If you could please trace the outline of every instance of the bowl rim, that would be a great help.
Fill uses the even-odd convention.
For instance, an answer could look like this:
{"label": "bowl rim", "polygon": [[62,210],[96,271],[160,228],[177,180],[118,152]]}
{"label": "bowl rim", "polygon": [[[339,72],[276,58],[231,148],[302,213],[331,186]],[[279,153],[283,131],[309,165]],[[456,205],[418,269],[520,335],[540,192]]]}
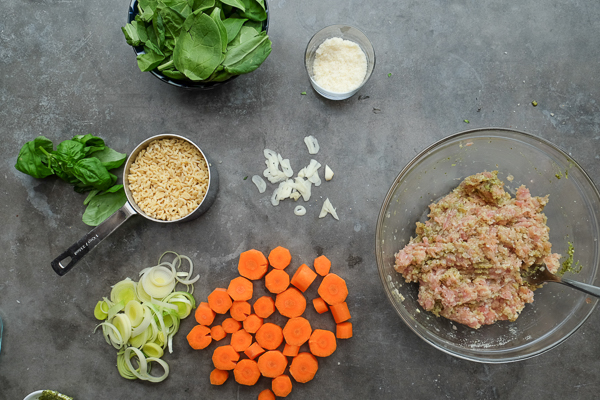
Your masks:
{"label": "bowl rim", "polygon": [[[515,129],[498,127],[486,127],[462,131],[445,137],[428,146],[409,161],[401,170],[395,178],[386,194],[379,213],[376,225],[376,262],[380,279],[387,297],[396,312],[404,323],[420,338],[435,348],[445,353],[460,359],[487,364],[498,364],[521,361],[532,358],[547,352],[563,343],[577,331],[588,319],[597,307],[599,300],[595,298],[589,311],[573,329],[558,340],[535,351],[530,354],[500,358],[486,359],[484,355],[472,356],[459,353],[446,348],[419,332],[412,322],[407,320],[397,307],[380,266],[384,263],[382,255],[380,231],[391,197],[398,184],[415,164],[430,152],[447,142],[453,141],[460,137],[488,131],[495,131],[516,133],[544,144],[557,151],[564,156],[577,167],[589,184],[597,198],[600,200],[600,192],[591,178],[583,168],[573,157],[556,145],[548,140],[532,134]],[[499,354],[503,351],[488,350],[487,354]],[[521,345],[514,349],[522,348],[527,345]]]}

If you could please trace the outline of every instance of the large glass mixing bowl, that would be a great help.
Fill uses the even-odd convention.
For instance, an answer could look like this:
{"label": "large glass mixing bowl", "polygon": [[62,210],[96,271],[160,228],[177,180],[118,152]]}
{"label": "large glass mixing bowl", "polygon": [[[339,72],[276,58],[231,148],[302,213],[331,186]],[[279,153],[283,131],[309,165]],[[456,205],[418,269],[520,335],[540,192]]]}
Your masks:
{"label": "large glass mixing bowl", "polygon": [[427,220],[428,205],[451,191],[467,176],[480,172],[498,170],[505,187],[513,196],[520,185],[526,185],[534,197],[549,194],[549,202],[544,211],[548,219],[552,251],[566,256],[569,242],[574,243],[575,258],[583,267],[580,273],[564,276],[589,284],[600,285],[600,278],[597,273],[600,262],[599,236],[600,194],[589,177],[573,158],[549,142],[532,135],[514,130],[490,128],[467,131],[447,137],[426,149],[413,159],[398,175],[386,196],[378,218],[376,234],[376,253],[379,272],[386,294],[399,315],[416,334],[436,348],[459,358],[488,363],[499,363],[523,360],[543,353],[562,343],[582,325],[596,307],[598,300],[568,287],[551,283],[535,291],[534,302],[526,305],[516,322],[501,321],[475,330],[425,311],[418,303],[418,283],[405,283],[403,276],[394,270],[394,255],[415,235],[415,222]]}

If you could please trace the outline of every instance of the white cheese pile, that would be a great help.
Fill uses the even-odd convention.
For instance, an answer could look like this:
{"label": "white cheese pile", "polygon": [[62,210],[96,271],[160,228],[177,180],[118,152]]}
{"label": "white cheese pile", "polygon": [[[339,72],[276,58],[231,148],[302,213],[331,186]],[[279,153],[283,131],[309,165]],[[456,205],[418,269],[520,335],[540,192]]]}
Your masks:
{"label": "white cheese pile", "polygon": [[316,83],[322,88],[331,92],[340,93],[346,93],[356,89],[361,85],[366,75],[367,69],[367,60],[365,54],[357,43],[337,37],[326,39],[318,48],[313,65],[313,77]]}

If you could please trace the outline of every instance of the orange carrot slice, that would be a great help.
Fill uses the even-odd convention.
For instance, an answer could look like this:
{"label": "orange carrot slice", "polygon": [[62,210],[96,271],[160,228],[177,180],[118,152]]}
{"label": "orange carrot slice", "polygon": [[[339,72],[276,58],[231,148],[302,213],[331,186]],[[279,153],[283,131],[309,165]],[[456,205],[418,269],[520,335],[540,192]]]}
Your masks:
{"label": "orange carrot slice", "polygon": [[322,298],[319,297],[312,300],[315,309],[319,314],[323,314],[329,310],[329,308],[327,304]]}
{"label": "orange carrot slice", "polygon": [[234,301],[240,301],[251,300],[253,293],[253,285],[251,281],[243,277],[237,277],[231,281],[228,287],[227,292]]}
{"label": "orange carrot slice", "polygon": [[347,321],[348,322],[343,322],[336,325],[336,338],[341,339],[346,339],[351,338],[353,334],[352,327],[352,323]]}
{"label": "orange carrot slice", "polygon": [[226,318],[222,323],[223,330],[227,333],[233,333],[241,329],[242,325],[240,322],[232,318]]}
{"label": "orange carrot slice", "polygon": [[210,383],[213,385],[220,385],[224,384],[227,380],[229,376],[229,372],[223,370],[215,369],[211,372],[210,377]]}
{"label": "orange carrot slice", "polygon": [[329,273],[331,265],[331,261],[325,256],[321,255],[314,260],[314,266],[315,270],[318,274],[322,276],[326,276]]}
{"label": "orange carrot slice", "polygon": [[265,351],[257,342],[255,342],[247,348],[244,352],[245,355],[249,358],[253,360],[257,357],[266,352]]}
{"label": "orange carrot slice", "polygon": [[232,318],[238,321],[244,321],[247,317],[247,316],[251,314],[251,305],[246,301],[234,301],[230,309],[230,314]]}
{"label": "orange carrot slice", "polygon": [[210,333],[212,339],[216,341],[219,341],[226,337],[226,333],[224,329],[221,325],[217,325],[213,327],[212,326]]}
{"label": "orange carrot slice", "polygon": [[206,348],[210,344],[212,340],[210,335],[211,329],[203,325],[196,325],[190,332],[187,336],[188,342],[193,349],[197,350]]}
{"label": "orange carrot slice", "polygon": [[274,378],[284,373],[286,367],[288,363],[287,358],[279,351],[268,351],[261,355],[258,359],[258,366],[260,371],[263,376],[267,377]]}
{"label": "orange carrot slice", "polygon": [[280,314],[289,318],[297,317],[302,315],[306,308],[306,300],[302,293],[295,288],[289,288],[276,296],[275,305]]}
{"label": "orange carrot slice", "polygon": [[266,390],[261,391],[258,396],[258,400],[276,400],[276,398],[273,392],[269,389],[264,389]]}
{"label": "orange carrot slice", "polygon": [[309,339],[309,344],[310,352],[314,355],[320,357],[326,357],[332,354],[336,350],[337,346],[336,339],[334,333],[327,330],[315,329]]}
{"label": "orange carrot slice", "polygon": [[265,349],[270,350],[274,350],[278,348],[283,341],[283,332],[280,326],[271,323],[265,323],[260,327],[256,333],[255,338],[259,345]]}
{"label": "orange carrot slice", "polygon": [[309,268],[306,264],[302,264],[297,270],[293,276],[290,282],[294,286],[303,292],[305,292],[315,279],[317,276],[317,274]]}
{"label": "orange carrot slice", "polygon": [[281,270],[285,269],[291,262],[291,254],[289,250],[283,247],[279,246],[271,251],[268,257],[268,261],[273,268]]}
{"label": "orange carrot slice", "polygon": [[272,390],[274,394],[278,397],[287,397],[291,393],[292,389],[292,383],[290,378],[286,375],[280,375],[272,380]]}
{"label": "orange carrot slice", "polygon": [[330,306],[330,309],[336,323],[337,324],[346,321],[351,318],[351,316],[346,302],[342,302],[342,303],[335,304]]}
{"label": "orange carrot slice", "polygon": [[260,317],[255,314],[250,314],[243,322],[243,326],[246,331],[250,333],[256,333],[257,331],[263,323],[263,318]]}
{"label": "orange carrot slice", "polygon": [[312,329],[309,321],[302,317],[295,317],[289,319],[286,324],[283,330],[283,334],[286,342],[291,345],[300,346],[306,342],[310,338],[312,331]]}
{"label": "orange carrot slice", "polygon": [[269,296],[262,296],[255,301],[253,307],[256,315],[262,318],[268,318],[275,310],[275,301]]}
{"label": "orange carrot slice", "polygon": [[261,375],[259,368],[256,362],[252,360],[248,359],[243,359],[237,363],[234,369],[234,375],[236,382],[243,385],[252,386],[257,382]]}
{"label": "orange carrot slice", "polygon": [[238,265],[238,271],[240,275],[251,280],[257,280],[262,278],[266,274],[268,266],[268,262],[266,258],[263,253],[255,249],[251,249],[240,254]]}
{"label": "orange carrot slice", "polygon": [[223,370],[233,370],[240,356],[231,345],[224,345],[216,348],[213,353],[212,360],[215,368]]}
{"label": "orange carrot slice", "polygon": [[286,356],[295,357],[299,352],[300,346],[291,345],[288,343],[286,343],[283,350],[283,354]]}
{"label": "orange carrot slice", "polygon": [[324,277],[318,289],[318,292],[321,298],[330,305],[337,304],[345,301],[348,294],[347,286],[345,280],[335,274],[331,273]]}
{"label": "orange carrot slice", "polygon": [[220,288],[216,288],[212,293],[208,295],[208,303],[211,309],[215,312],[219,314],[225,314],[230,308],[232,304],[232,300],[228,293],[227,293],[226,289]]}
{"label": "orange carrot slice", "polygon": [[208,326],[212,324],[216,315],[216,313],[210,308],[209,304],[205,302],[201,302],[198,306],[195,312],[195,318],[198,323],[202,325]]}
{"label": "orange carrot slice", "polygon": [[246,350],[252,343],[252,336],[247,332],[243,329],[240,329],[232,334],[230,344],[237,352],[242,352]]}
{"label": "orange carrot slice", "polygon": [[274,269],[268,273],[265,277],[265,285],[268,291],[275,294],[280,293],[287,289],[290,283],[290,277],[286,272],[282,270]]}
{"label": "orange carrot slice", "polygon": [[311,354],[307,352],[303,352],[294,357],[290,365],[289,371],[292,376],[297,382],[301,383],[305,383],[313,379],[318,369],[318,362],[316,358]]}

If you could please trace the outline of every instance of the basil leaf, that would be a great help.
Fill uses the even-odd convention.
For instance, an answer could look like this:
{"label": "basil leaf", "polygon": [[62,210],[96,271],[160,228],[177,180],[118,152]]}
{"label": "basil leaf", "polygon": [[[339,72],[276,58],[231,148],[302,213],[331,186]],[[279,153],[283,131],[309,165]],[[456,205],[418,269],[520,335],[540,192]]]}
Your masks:
{"label": "basil leaf", "polygon": [[271,52],[271,43],[265,31],[262,33],[240,44],[229,48],[224,60],[223,65],[228,72],[234,74],[242,74],[254,71]]}
{"label": "basil leaf", "polygon": [[214,9],[210,16],[216,24],[219,30],[220,35],[221,39],[221,49],[224,54],[227,50],[228,39],[227,41],[228,36],[226,28],[221,19],[221,10],[218,8],[214,8]]}
{"label": "basil leaf", "polygon": [[102,164],[100,160],[94,157],[80,159],[73,167],[73,175],[81,182],[75,186],[75,191],[81,191],[90,188],[101,190],[106,190],[114,183],[113,178],[114,175],[110,174],[106,168]]}
{"label": "basil leaf", "polygon": [[221,0],[222,3],[226,4],[239,9],[242,11],[244,11],[247,9],[246,8],[243,1],[241,0]]}
{"label": "basil leaf", "polygon": [[104,150],[96,152],[92,156],[99,159],[103,166],[108,170],[114,169],[119,167],[126,161],[127,155],[123,153],[120,153],[108,147],[107,146]]}
{"label": "basil leaf", "polygon": [[47,165],[48,161],[46,153],[51,153],[53,150],[53,142],[43,136],[40,136],[32,141],[26,142],[22,147],[19,153],[15,167],[18,170],[35,178],[44,178],[54,174],[53,170]]}
{"label": "basil leaf", "polygon": [[247,18],[251,20],[261,22],[267,19],[267,15],[264,7],[260,4],[259,4],[257,0],[239,0],[244,3],[245,10],[240,13],[240,16]]}
{"label": "basil leaf", "polygon": [[87,207],[82,217],[84,223],[91,226],[97,226],[118,210],[126,203],[127,199],[122,185],[115,185],[103,193],[97,194],[90,199]]}
{"label": "basil leaf", "polygon": [[73,164],[86,156],[85,148],[84,144],[78,141],[72,140],[65,140],[58,145],[56,151],[53,152],[52,155],[57,157],[62,161],[68,164]]}
{"label": "basil leaf", "polygon": [[249,20],[241,18],[235,18],[231,17],[226,19],[222,21],[227,31],[228,43],[231,43],[236,36],[237,36],[245,22]]}
{"label": "basil leaf", "polygon": [[86,198],[83,203],[85,205],[87,205],[96,194],[100,193],[100,191],[95,189],[93,190],[91,190]]}
{"label": "basil leaf", "polygon": [[207,15],[202,13],[194,13],[188,17],[177,41],[173,53],[173,58],[176,68],[183,73],[190,79],[196,81],[208,78],[224,58],[221,45],[221,37],[218,26],[213,19]]}
{"label": "basil leaf", "polygon": [[72,140],[82,143],[85,147],[84,148],[84,152],[86,156],[88,156],[93,153],[104,150],[106,148],[104,140],[91,134],[87,134],[85,135],[78,135],[74,136]]}

